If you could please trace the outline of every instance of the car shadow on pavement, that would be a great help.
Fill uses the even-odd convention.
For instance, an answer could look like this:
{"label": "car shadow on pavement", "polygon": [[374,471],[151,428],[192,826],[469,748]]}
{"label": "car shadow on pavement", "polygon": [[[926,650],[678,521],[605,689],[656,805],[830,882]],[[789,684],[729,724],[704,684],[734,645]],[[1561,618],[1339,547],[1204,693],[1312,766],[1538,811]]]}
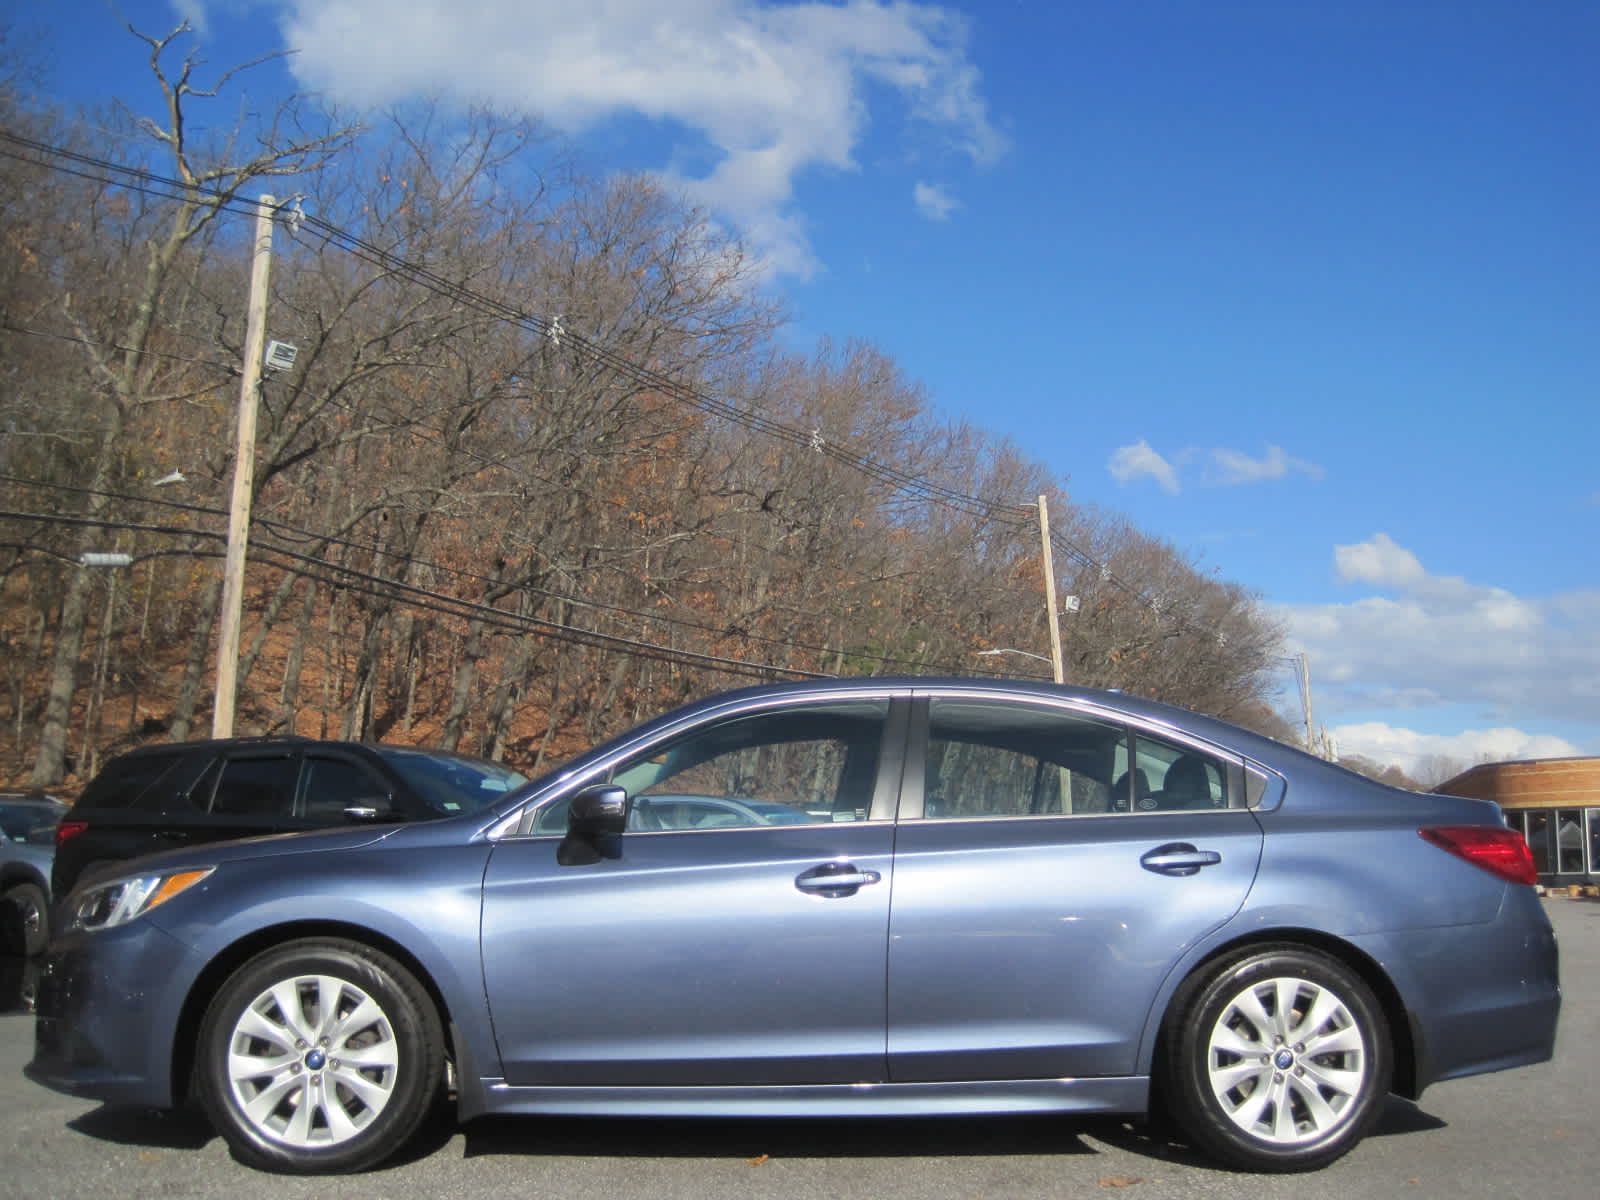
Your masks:
{"label": "car shadow on pavement", "polygon": [[1447,1122],[1420,1108],[1416,1103],[1391,1094],[1377,1124],[1368,1136],[1377,1137],[1435,1131],[1447,1128]]}
{"label": "car shadow on pavement", "polygon": [[[465,1137],[464,1157],[505,1156],[639,1158],[849,1159],[857,1158],[1096,1155],[1095,1141],[1146,1158],[1204,1169],[1227,1170],[1178,1139],[1164,1125],[1113,1117],[1005,1116],[898,1119],[680,1119],[490,1116],[457,1126],[450,1108],[441,1108],[396,1157],[383,1164],[388,1169],[425,1159],[441,1151],[458,1134]],[[198,1112],[103,1106],[67,1123],[73,1131],[106,1142],[169,1150],[201,1150],[216,1136],[208,1120]],[[1371,1136],[1378,1137],[1443,1129],[1446,1123],[1401,1098],[1391,1096]]]}
{"label": "car shadow on pavement", "polygon": [[[1175,1128],[1166,1120],[1145,1121],[1113,1118],[1085,1118],[1078,1124],[1079,1131],[1118,1149],[1148,1158],[1204,1170],[1233,1174],[1233,1170],[1191,1146],[1179,1136]],[[1419,1108],[1412,1102],[1391,1094],[1376,1124],[1367,1136],[1372,1138],[1444,1129],[1447,1123]]]}
{"label": "car shadow on pavement", "polygon": [[1089,1131],[1086,1122],[1035,1116],[850,1120],[846,1119],[679,1119],[491,1116],[479,1118],[465,1125],[466,1156],[511,1155],[562,1157],[657,1158],[873,1158],[1006,1155],[1083,1155],[1097,1152],[1077,1135]]}
{"label": "car shadow on pavement", "polygon": [[209,1121],[201,1114],[192,1110],[164,1110],[105,1105],[66,1123],[67,1127],[78,1133],[103,1141],[158,1149],[197,1150],[205,1146],[215,1135]]}

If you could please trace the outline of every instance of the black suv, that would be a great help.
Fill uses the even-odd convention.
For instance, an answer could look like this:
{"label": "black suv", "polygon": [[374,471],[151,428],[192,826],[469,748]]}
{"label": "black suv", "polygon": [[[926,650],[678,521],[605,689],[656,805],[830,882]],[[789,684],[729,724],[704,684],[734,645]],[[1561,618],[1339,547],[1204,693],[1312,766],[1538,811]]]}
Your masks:
{"label": "black suv", "polygon": [[110,760],[58,824],[51,880],[53,895],[63,898],[85,873],[104,864],[177,847],[260,835],[313,830],[354,823],[384,823],[436,818],[477,810],[527,781],[523,775],[499,764],[442,750],[350,742],[278,737],[242,738],[145,746]]}

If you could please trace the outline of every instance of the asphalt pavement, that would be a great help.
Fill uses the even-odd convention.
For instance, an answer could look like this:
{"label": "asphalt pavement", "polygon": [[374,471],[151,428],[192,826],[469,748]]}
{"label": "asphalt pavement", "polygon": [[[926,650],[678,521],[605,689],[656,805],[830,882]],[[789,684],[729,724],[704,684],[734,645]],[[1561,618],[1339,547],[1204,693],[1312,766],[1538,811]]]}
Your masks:
{"label": "asphalt pavement", "polygon": [[1565,1002],[1555,1059],[1539,1066],[1437,1085],[1418,1106],[1392,1098],[1378,1131],[1342,1161],[1312,1176],[1241,1176],[1120,1121],[1059,1118],[974,1118],[909,1121],[685,1121],[528,1118],[480,1120],[463,1129],[441,1120],[403,1159],[353,1180],[272,1177],[241,1167],[200,1116],[109,1108],[53,1093],[26,1080],[21,1071],[31,1052],[32,1020],[24,1011],[30,969],[18,959],[0,960],[0,1197],[293,1198],[349,1193],[363,1197],[600,1200],[712,1200],[780,1197],[810,1200],[987,1200],[1120,1194],[1144,1200],[1250,1196],[1252,1200],[1356,1200],[1386,1198],[1593,1200],[1600,1188],[1600,900],[1547,899],[1560,941]]}

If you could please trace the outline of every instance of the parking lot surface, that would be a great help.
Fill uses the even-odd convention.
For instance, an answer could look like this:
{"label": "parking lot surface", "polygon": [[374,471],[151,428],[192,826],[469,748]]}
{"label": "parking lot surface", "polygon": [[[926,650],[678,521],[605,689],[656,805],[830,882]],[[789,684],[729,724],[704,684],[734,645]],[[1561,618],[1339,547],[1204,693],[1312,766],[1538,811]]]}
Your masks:
{"label": "parking lot surface", "polygon": [[402,1159],[352,1181],[272,1177],[239,1166],[199,1115],[108,1108],[53,1093],[26,1080],[21,1072],[31,1052],[32,1020],[24,1011],[31,967],[18,959],[0,959],[0,1197],[298,1198],[349,1190],[366,1197],[540,1197],[607,1200],[719,1200],[723,1197],[955,1200],[1123,1194],[1143,1200],[1242,1196],[1309,1200],[1407,1196],[1505,1200],[1509,1196],[1593,1200],[1600,1178],[1600,1131],[1595,1080],[1600,1079],[1600,901],[1552,899],[1545,902],[1560,938],[1565,1001],[1555,1059],[1540,1066],[1438,1085],[1417,1106],[1393,1098],[1377,1131],[1348,1157],[1317,1174],[1285,1177],[1242,1176],[1117,1120],[977,1118],[912,1121],[699,1121],[555,1119],[482,1120],[461,1129],[442,1120]]}

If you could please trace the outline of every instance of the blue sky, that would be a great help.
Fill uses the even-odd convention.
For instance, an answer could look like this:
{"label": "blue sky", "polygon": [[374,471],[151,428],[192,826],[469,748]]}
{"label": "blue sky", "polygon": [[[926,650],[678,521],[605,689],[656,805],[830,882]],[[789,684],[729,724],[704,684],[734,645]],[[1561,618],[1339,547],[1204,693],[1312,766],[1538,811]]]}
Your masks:
{"label": "blue sky", "polygon": [[[575,139],[597,169],[652,169],[745,232],[795,316],[791,340],[863,337],[891,353],[945,411],[1010,436],[1062,475],[1073,498],[1118,512],[1262,596],[1310,659],[1318,714],[1343,749],[1411,767],[1430,754],[1461,760],[1600,753],[1600,424],[1593,414],[1600,374],[1600,8],[1591,2],[1436,0],[1104,0],[777,4],[746,0],[120,0],[7,8],[14,28],[42,27],[55,90],[75,100],[152,95],[118,15],[151,32],[190,16],[218,67],[292,44],[294,81],[359,106],[429,91],[526,109]],[[272,68],[252,88],[289,87],[286,69]]]}

